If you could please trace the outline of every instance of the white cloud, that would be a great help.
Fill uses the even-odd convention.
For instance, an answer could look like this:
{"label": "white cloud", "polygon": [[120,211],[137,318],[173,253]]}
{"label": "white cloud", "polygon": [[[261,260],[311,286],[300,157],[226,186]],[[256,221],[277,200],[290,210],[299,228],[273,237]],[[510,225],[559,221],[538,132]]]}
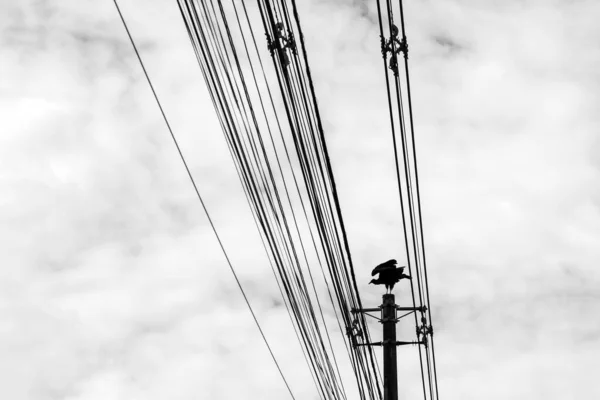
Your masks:
{"label": "white cloud", "polygon": [[[1,87],[0,183],[0,337],[2,397],[13,399],[285,398],[287,394],[206,221],[111,3],[72,2],[57,4],[31,2],[2,5]],[[536,398],[595,397],[594,364],[599,354],[596,294],[600,277],[594,265],[599,256],[598,124],[598,5],[594,2],[407,2],[407,12],[420,174],[441,394],[443,398]],[[340,197],[365,304],[377,305],[379,294],[366,286],[369,266],[391,257],[402,258],[402,239],[377,26],[363,8],[336,2],[303,2],[299,6]],[[317,397],[284,307],[274,307],[278,292],[176,8],[169,4],[123,2],[123,10],[209,209],[266,334],[298,399]],[[414,349],[400,350],[401,370],[412,378],[401,381],[402,392],[419,394]],[[347,371],[347,356],[338,350],[338,360]],[[352,380],[345,381],[347,391],[354,393]],[[372,324],[377,339],[379,324]]]}

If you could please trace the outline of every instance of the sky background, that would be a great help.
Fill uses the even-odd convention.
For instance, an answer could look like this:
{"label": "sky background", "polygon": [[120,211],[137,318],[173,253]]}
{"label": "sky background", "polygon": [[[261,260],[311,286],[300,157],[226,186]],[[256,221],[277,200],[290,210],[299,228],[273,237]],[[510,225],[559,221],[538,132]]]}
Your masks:
{"label": "sky background", "polygon": [[[277,399],[290,398],[249,313],[186,174],[111,1],[4,1],[0,1],[0,318],[0,397],[7,399]],[[421,190],[440,395],[441,399],[551,399],[600,398],[597,372],[600,367],[600,269],[600,98],[600,4],[595,1],[406,0],[406,11]],[[298,2],[309,58],[364,304],[377,305],[381,291],[366,285],[371,267],[390,258],[402,258],[403,246],[375,7],[372,1],[304,0]],[[220,236],[297,399],[318,398],[289,322],[175,2],[121,0],[120,5]],[[409,357],[413,349],[399,350],[400,390],[402,398],[416,398],[419,389]],[[352,380],[345,381],[347,393],[355,393]],[[348,361],[339,352],[340,367]]]}

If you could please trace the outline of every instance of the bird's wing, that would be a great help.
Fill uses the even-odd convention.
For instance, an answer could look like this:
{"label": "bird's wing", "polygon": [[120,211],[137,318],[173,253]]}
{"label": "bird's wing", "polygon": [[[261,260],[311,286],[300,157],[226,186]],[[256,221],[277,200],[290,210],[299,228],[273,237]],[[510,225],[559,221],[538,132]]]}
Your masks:
{"label": "bird's wing", "polygon": [[376,274],[386,270],[394,268],[397,263],[396,259],[391,259],[375,267],[372,272],[372,276],[376,275]]}
{"label": "bird's wing", "polygon": [[398,269],[400,273],[404,273],[403,272],[406,267],[404,266],[400,267]]}

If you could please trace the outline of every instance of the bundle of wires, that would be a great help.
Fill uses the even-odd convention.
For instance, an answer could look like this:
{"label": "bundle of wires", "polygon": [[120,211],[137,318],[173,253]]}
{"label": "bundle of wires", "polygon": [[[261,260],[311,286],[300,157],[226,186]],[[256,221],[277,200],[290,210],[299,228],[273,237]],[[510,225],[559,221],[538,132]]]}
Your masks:
{"label": "bundle of wires", "polygon": [[[355,316],[350,310],[362,307],[356,283],[353,264],[310,70],[308,65],[307,54],[295,1],[275,0],[258,0],[256,8],[247,7],[248,2],[213,0],[178,0],[181,13],[241,182],[286,306],[321,399],[347,399],[346,393],[323,309],[331,306],[353,370],[361,399],[381,399],[381,379],[372,347],[360,345],[371,341],[364,315]],[[268,41],[260,42],[252,27],[260,20]],[[275,72],[266,73],[263,58],[268,56],[268,48]]]}
{"label": "bundle of wires", "polygon": [[[377,0],[377,7],[381,41],[381,50],[385,76],[396,171],[403,226],[404,242],[409,273],[416,278],[411,280],[411,291],[413,306],[421,309],[420,316],[414,313],[417,339],[420,343],[419,354],[422,383],[423,399],[438,400],[438,391],[429,290],[427,275],[424,238],[421,211],[413,116],[408,59],[408,49],[402,0],[397,0],[397,7],[392,0]],[[399,15],[399,21],[395,22],[395,15]]]}

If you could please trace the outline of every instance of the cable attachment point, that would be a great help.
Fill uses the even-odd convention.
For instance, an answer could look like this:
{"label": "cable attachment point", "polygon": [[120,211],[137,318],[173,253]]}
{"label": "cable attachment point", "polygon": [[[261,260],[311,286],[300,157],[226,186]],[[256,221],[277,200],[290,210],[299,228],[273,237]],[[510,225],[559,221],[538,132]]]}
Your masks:
{"label": "cable attachment point", "polygon": [[357,338],[359,338],[363,339],[363,333],[361,328],[360,328],[358,319],[354,319],[354,320],[351,326],[346,328],[346,333],[352,342],[352,346],[357,346]]}
{"label": "cable attachment point", "polygon": [[380,36],[381,44],[381,49],[384,59],[386,59],[388,53],[392,54],[390,56],[389,68],[393,71],[395,76],[398,76],[398,65],[397,56],[401,51],[404,55],[405,59],[409,58],[408,57],[408,46],[407,41],[404,35],[401,40],[398,37],[399,33],[399,29],[396,25],[392,25],[391,30],[391,37],[387,40],[382,36]]}
{"label": "cable attachment point", "polygon": [[427,338],[427,334],[433,336],[433,329],[431,325],[427,325],[427,320],[425,316],[421,316],[421,326],[417,326],[416,330],[417,336],[423,335],[423,339],[426,343]]}
{"label": "cable attachment point", "polygon": [[281,61],[284,67],[286,67],[290,64],[290,60],[286,50],[288,49],[295,55],[297,55],[297,48],[293,34],[290,30],[286,30],[282,22],[277,22],[274,27],[274,40],[266,33],[268,46],[271,56],[274,56],[276,50],[281,56]]}

